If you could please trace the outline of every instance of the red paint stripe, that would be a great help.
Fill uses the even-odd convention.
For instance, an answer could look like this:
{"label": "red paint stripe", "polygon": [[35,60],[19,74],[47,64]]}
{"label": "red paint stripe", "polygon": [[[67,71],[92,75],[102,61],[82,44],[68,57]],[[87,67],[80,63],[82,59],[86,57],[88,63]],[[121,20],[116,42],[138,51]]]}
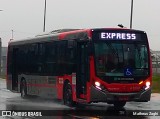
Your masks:
{"label": "red paint stripe", "polygon": [[62,33],[58,36],[60,40],[65,38],[67,35],[76,33],[85,32],[88,30],[86,29],[82,29],[78,30],[70,31]]}

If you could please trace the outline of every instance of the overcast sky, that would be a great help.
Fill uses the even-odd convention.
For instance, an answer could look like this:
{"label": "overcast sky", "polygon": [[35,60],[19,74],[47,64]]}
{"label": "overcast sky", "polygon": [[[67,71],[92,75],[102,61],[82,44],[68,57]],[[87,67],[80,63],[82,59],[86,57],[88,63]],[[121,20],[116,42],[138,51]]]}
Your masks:
{"label": "overcast sky", "polygon": [[[48,32],[56,29],[69,28],[88,28],[111,27],[117,27],[117,24],[122,24],[129,28],[130,24],[130,14],[131,0],[47,0],[46,28]],[[4,11],[0,11],[0,36],[2,39],[2,45],[7,47],[8,42],[12,37],[12,29],[13,31],[13,35],[14,39],[20,39],[34,36],[43,32],[43,28],[44,6],[44,0],[0,0],[0,10]],[[143,30],[147,32],[151,50],[160,50],[160,13],[159,15],[160,9],[160,0],[134,0],[133,21],[133,29]]]}

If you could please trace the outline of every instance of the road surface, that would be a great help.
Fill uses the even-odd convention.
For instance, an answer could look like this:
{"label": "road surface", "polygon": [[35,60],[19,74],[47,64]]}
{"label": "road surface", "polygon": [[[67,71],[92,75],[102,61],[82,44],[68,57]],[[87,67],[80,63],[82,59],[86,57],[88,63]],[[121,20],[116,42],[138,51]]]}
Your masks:
{"label": "road surface", "polygon": [[[160,94],[156,93],[152,94],[151,101],[147,102],[128,102],[124,108],[120,110],[115,110],[113,106],[105,103],[95,103],[87,105],[85,104],[80,105],[76,108],[71,108],[64,105],[63,106],[63,102],[56,99],[47,99],[40,97],[32,97],[28,99],[23,99],[21,98],[19,93],[13,93],[6,89],[6,83],[4,79],[0,79],[0,108],[1,112],[6,110],[8,111],[12,110],[12,114],[14,115],[10,116],[0,116],[0,118],[5,119],[58,119],[111,119],[109,118],[115,119],[141,119],[139,118],[148,119],[156,119],[160,118]],[[13,111],[20,111],[20,113],[14,113]],[[33,111],[35,115],[32,116]],[[156,115],[154,116],[148,116],[150,115]],[[42,115],[44,117],[39,117]],[[47,117],[46,115],[42,114],[47,114]],[[2,113],[6,114],[5,112]]]}

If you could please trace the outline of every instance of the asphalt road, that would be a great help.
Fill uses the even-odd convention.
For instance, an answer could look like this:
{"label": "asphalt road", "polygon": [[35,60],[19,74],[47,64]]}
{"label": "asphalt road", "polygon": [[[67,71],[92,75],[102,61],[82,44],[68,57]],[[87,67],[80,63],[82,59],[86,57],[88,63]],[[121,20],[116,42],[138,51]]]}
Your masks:
{"label": "asphalt road", "polygon": [[[82,104],[77,107],[71,108],[64,105],[62,101],[55,99],[47,99],[40,97],[31,97],[27,99],[23,99],[21,98],[19,93],[13,93],[6,89],[6,84],[5,80],[0,80],[0,115],[2,115],[2,111],[8,110],[7,111],[13,110],[12,111],[13,116],[1,116],[0,118],[5,119],[142,119],[140,118],[147,119],[159,119],[160,117],[160,94],[156,94],[156,93],[152,94],[151,101],[147,102],[128,102],[124,108],[119,110],[115,110],[113,106],[105,103],[96,103],[85,105],[87,104]],[[37,114],[37,116],[32,116],[32,114]],[[20,111],[20,113],[16,113],[16,111]],[[47,116],[43,114],[47,114],[49,116]],[[19,114],[21,116],[16,116]],[[42,115],[42,117],[39,116]],[[36,113],[31,113],[34,112]],[[156,116],[151,116],[154,115]]]}

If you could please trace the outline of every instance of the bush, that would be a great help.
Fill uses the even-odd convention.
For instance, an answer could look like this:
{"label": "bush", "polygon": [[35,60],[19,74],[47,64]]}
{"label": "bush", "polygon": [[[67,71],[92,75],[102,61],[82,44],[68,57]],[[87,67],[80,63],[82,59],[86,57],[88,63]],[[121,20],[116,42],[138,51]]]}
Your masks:
{"label": "bush", "polygon": [[152,80],[152,93],[160,93],[160,75],[153,75]]}

